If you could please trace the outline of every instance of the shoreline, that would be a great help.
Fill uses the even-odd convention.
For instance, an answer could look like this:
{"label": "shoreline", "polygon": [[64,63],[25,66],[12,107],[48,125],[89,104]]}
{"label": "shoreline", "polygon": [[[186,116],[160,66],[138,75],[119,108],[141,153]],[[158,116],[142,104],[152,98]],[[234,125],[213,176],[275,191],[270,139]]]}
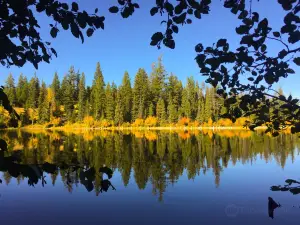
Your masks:
{"label": "shoreline", "polygon": [[[86,130],[91,131],[96,130],[94,131],[102,130],[117,131],[121,131],[126,130],[124,131],[137,130],[151,130],[155,131],[180,130],[211,130],[215,131],[222,130],[239,130],[250,131],[250,129],[240,126],[225,126],[227,127],[222,126],[202,127],[203,126],[195,127],[184,127],[186,126],[178,127],[74,127],[70,126],[54,127],[47,128],[42,126],[26,126],[28,127],[12,128],[4,128],[0,130],[55,130],[59,131],[70,130]],[[259,127],[255,128],[255,130],[264,130],[268,128],[264,126]]]}

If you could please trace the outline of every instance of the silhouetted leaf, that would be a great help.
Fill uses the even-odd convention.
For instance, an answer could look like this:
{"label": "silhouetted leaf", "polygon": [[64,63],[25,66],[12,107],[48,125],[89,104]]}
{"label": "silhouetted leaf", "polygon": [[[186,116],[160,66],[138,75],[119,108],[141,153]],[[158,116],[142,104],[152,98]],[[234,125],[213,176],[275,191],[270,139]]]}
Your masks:
{"label": "silhouetted leaf", "polygon": [[112,13],[118,13],[119,12],[119,8],[117,6],[113,6],[109,8],[109,11]]}
{"label": "silhouetted leaf", "polygon": [[158,12],[158,8],[157,7],[153,7],[150,11],[151,16],[153,16]]}
{"label": "silhouetted leaf", "polygon": [[199,19],[201,19],[201,11],[199,10],[195,10],[194,12],[194,16]]}
{"label": "silhouetted leaf", "polygon": [[300,194],[300,188],[291,188],[290,191],[293,195],[295,195]]}
{"label": "silhouetted leaf", "polygon": [[121,5],[125,5],[125,1],[123,0],[118,0],[118,3]]}
{"label": "silhouetted leaf", "polygon": [[173,32],[178,33],[178,26],[174,25],[172,25],[172,28]]}
{"label": "silhouetted leaf", "polygon": [[76,23],[71,23],[71,31],[74,37],[79,38],[79,31],[80,31]]}
{"label": "silhouetted leaf", "polygon": [[296,57],[296,59],[295,57],[293,61],[296,65],[300,66],[300,57]]}
{"label": "silhouetted leaf", "polygon": [[164,42],[165,46],[170,47],[168,48],[174,49],[175,47],[175,41],[171,39],[164,39]]}
{"label": "silhouetted leaf", "polygon": [[236,28],[236,33],[239,34],[244,34],[248,33],[249,29],[249,27],[245,25],[242,25]]}
{"label": "silhouetted leaf", "polygon": [[166,2],[164,6],[166,10],[170,13],[172,13],[172,12],[174,9],[173,5],[169,2]]}
{"label": "silhouetted leaf", "polygon": [[79,9],[78,4],[75,2],[73,2],[72,5],[72,11],[73,11],[77,12]]}
{"label": "silhouetted leaf", "polygon": [[299,183],[299,182],[295,180],[291,179],[286,179],[288,180],[284,181],[290,185],[294,183],[300,184]]}
{"label": "silhouetted leaf", "polygon": [[52,27],[51,31],[50,32],[50,33],[52,37],[52,38],[56,38],[58,31],[59,30],[55,27]]}
{"label": "silhouetted leaf", "polygon": [[90,37],[93,35],[94,31],[92,28],[89,28],[87,31],[87,36]]}
{"label": "silhouetted leaf", "polygon": [[273,32],[274,37],[280,37],[280,32]]}
{"label": "silhouetted leaf", "polygon": [[286,56],[287,56],[288,53],[287,52],[284,48],[283,50],[279,52],[278,56],[281,60],[282,59]]}
{"label": "silhouetted leaf", "polygon": [[163,39],[163,35],[162,32],[157,32],[153,34],[151,38],[152,40],[157,41],[157,42],[162,40]]}
{"label": "silhouetted leaf", "polygon": [[218,47],[222,47],[226,45],[227,43],[227,39],[219,39],[216,46],[218,49]]}
{"label": "silhouetted leaf", "polygon": [[191,24],[192,22],[192,20],[190,19],[188,19],[186,20],[187,24]]}
{"label": "silhouetted leaf", "polygon": [[203,45],[200,43],[195,46],[195,51],[199,53],[203,51]]}
{"label": "silhouetted leaf", "polygon": [[187,13],[183,13],[179,16],[175,16],[173,17],[173,21],[178,24],[180,24],[184,22],[186,18]]}

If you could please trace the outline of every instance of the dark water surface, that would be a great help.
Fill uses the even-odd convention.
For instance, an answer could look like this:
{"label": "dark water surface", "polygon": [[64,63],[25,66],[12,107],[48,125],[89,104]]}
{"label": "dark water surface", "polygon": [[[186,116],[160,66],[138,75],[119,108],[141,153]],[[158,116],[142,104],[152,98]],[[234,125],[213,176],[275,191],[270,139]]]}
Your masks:
{"label": "dark water surface", "polygon": [[[0,174],[0,225],[17,224],[41,224],[45,225],[72,224],[186,224],[190,225],[197,224],[286,224],[291,223],[298,224],[300,220],[300,197],[289,192],[275,192],[270,190],[271,185],[282,185],[287,178],[300,179],[300,160],[299,154],[300,138],[285,133],[275,139],[261,133],[224,131],[215,133],[210,132],[202,133],[180,132],[176,133],[162,132],[137,132],[129,133],[113,132],[86,132],[77,134],[57,132],[9,132],[0,132],[0,137],[8,143],[8,151],[3,154],[7,157],[18,154],[21,165],[28,165],[38,174],[36,182],[28,179],[25,172],[17,172],[10,167],[8,171],[2,168]],[[274,220],[268,216],[268,197],[272,197],[276,201],[283,206],[274,210]],[[46,162],[50,165],[57,165],[59,169],[51,174],[42,169]],[[84,179],[81,174],[93,167],[96,171],[92,177]],[[98,170],[106,166],[113,170],[112,178]],[[110,181],[107,192],[103,180]]]}

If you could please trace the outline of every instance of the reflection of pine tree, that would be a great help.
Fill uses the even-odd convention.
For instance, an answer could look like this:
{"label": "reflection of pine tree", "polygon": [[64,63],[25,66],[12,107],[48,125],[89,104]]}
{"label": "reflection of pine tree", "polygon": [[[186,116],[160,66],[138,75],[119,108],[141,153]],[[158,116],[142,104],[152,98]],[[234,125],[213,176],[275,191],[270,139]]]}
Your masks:
{"label": "reflection of pine tree", "polygon": [[5,182],[7,186],[10,182],[12,178],[12,176],[8,173],[10,172],[4,172],[3,175],[3,177],[5,181]]}

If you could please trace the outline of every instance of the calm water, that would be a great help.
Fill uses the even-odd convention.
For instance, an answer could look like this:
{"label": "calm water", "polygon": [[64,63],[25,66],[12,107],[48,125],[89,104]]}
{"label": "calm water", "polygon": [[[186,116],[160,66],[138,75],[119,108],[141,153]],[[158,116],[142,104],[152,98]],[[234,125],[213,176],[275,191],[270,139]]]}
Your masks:
{"label": "calm water", "polygon": [[[299,179],[300,158],[299,154],[300,138],[288,134],[275,138],[259,133],[223,131],[218,133],[197,133],[181,132],[177,133],[161,132],[136,132],[132,133],[108,132],[63,133],[59,132],[36,132],[32,133],[20,132],[1,132],[0,137],[8,143],[8,150],[0,158],[0,162],[7,166],[0,166],[0,177],[2,181],[0,185],[0,224],[16,224],[97,224],[223,224],[286,224],[291,222],[298,223],[300,218],[300,197],[289,192],[271,192],[270,187],[274,185],[282,185],[287,178]],[[274,210],[274,220],[268,216],[268,196],[283,206]],[[20,161],[12,166],[3,159],[10,160],[10,156],[17,157]],[[112,169],[113,173],[110,179],[108,167]]]}

